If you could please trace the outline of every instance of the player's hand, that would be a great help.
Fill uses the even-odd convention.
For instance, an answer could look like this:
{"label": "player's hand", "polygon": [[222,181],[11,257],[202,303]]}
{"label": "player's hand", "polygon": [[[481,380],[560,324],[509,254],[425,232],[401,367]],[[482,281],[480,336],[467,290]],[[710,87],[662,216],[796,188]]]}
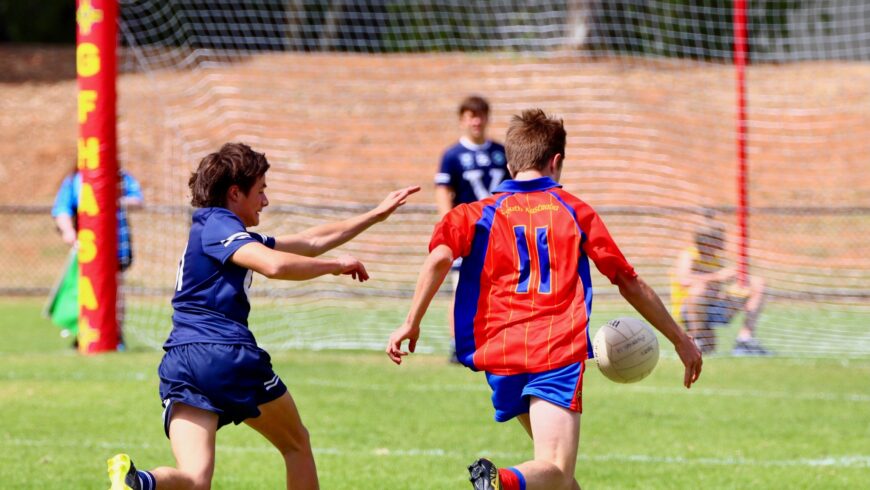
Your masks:
{"label": "player's hand", "polygon": [[701,352],[698,348],[693,339],[688,335],[683,335],[680,340],[675,346],[676,351],[685,367],[684,384],[685,388],[690,388],[693,383],[697,381],[701,373],[703,360]]}
{"label": "player's hand", "polygon": [[74,246],[77,244],[77,234],[75,230],[64,230],[61,234],[63,240],[67,245]]}
{"label": "player's hand", "polygon": [[338,271],[333,273],[336,275],[349,275],[354,279],[363,282],[369,279],[369,276],[363,264],[359,260],[352,256],[348,255],[342,255],[337,258],[340,267]]}
{"label": "player's hand", "polygon": [[[389,358],[399,366],[402,362],[402,357],[414,352],[416,347],[416,343],[419,337],[420,331],[419,326],[413,326],[406,322],[391,334],[387,345],[386,352]],[[409,340],[408,351],[402,351],[402,344],[404,340]]]}
{"label": "player's hand", "polygon": [[411,186],[391,192],[373,211],[380,222],[386,219],[400,206],[404,205],[407,199],[410,195],[420,191],[421,187],[419,186]]}

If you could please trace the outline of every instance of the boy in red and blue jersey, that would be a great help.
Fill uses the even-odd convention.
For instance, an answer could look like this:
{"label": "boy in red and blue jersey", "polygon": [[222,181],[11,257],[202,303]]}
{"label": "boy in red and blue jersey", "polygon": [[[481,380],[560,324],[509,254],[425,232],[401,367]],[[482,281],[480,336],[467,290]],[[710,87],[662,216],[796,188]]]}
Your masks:
{"label": "boy in red and blue jersey", "polygon": [[491,389],[496,421],[501,422],[517,418],[535,442],[535,459],[513,467],[500,469],[484,458],[469,466],[475,489],[579,489],[574,474],[579,438],[583,372],[586,359],[592,357],[588,328],[593,296],[588,258],[607,277],[634,308],[671,341],[685,367],[684,384],[688,389],[700,376],[702,355],[690,337],[678,327],[654,291],[637,274],[620,251],[597,213],[586,203],[562,189],[558,183],[567,139],[562,121],[549,117],[540,110],[529,110],[513,118],[506,139],[508,166],[514,180],[502,183],[491,198],[455,207],[436,227],[430,242],[430,254],[422,269],[407,320],[390,336],[386,354],[399,365],[406,353],[401,344],[408,339],[410,353],[415,350],[421,319],[455,258],[463,257],[456,299],[455,330],[458,361],[472,369],[485,371]]}

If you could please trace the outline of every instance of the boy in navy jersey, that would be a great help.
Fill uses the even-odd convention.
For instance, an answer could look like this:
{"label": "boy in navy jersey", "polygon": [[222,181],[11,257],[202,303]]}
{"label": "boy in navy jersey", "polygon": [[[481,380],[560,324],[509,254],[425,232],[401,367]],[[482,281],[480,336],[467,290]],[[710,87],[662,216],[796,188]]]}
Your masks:
{"label": "boy in navy jersey", "polygon": [[265,193],[268,163],[264,155],[241,143],[229,143],[203,159],[189,181],[194,211],[189,237],[178,268],[173,304],[173,328],[163,348],[166,352],[159,368],[160,395],[164,405],[164,428],[176,459],[176,467],[160,467],[150,471],[137,471],[126,454],[118,454],[108,461],[112,490],[132,490],[210,488],[214,468],[216,431],[225,424],[244,422],[259,432],[279,450],[285,461],[288,489],[318,489],[316,468],[307,431],[302,422],[295,403],[280,378],[273,372],[268,354],[258,346],[247,324],[249,309],[248,292],[254,271],[272,279],[305,280],[328,274],[346,275],[363,282],[369,277],[362,263],[347,254],[333,259],[313,258],[342,244],[389,216],[420,188],[412,187],[392,192],[373,210],[345,221],[317,226],[297,234],[271,237],[246,230],[259,224],[259,214],[269,203]]}
{"label": "boy in navy jersey", "polygon": [[462,101],[458,110],[460,127],[462,134],[458,142],[444,152],[438,172],[435,177],[436,189],[436,203],[440,217],[444,215],[457,205],[476,201],[490,196],[492,192],[508,175],[504,146],[487,138],[486,131],[490,109],[487,101],[480,96],[470,96]]}
{"label": "boy in navy jersey", "polygon": [[[487,138],[486,131],[490,109],[487,101],[479,96],[469,96],[461,102],[458,110],[459,120],[462,135],[459,141],[444,152],[438,172],[435,177],[436,191],[436,202],[439,218],[443,218],[449,211],[460,204],[471,203],[491,196],[493,191],[508,175],[507,164],[503,145]],[[450,274],[450,281],[454,291],[456,291],[461,263],[461,259],[456,259]],[[453,334],[453,315],[451,306],[448,315],[451,337]],[[455,347],[450,360],[455,362]]]}

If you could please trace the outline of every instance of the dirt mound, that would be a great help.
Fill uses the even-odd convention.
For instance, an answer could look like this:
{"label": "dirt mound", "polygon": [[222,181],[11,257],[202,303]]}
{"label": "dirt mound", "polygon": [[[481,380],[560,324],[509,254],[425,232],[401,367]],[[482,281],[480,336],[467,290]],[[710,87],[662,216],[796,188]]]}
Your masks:
{"label": "dirt mound", "polygon": [[[512,114],[533,106],[563,116],[569,133],[564,185],[607,213],[614,235],[627,238],[629,254],[664,278],[669,257],[685,244],[698,216],[693,210],[709,205],[732,210],[736,203],[735,93],[733,68],[726,65],[630,59],[589,59],[567,56],[538,58],[464,54],[372,55],[273,53],[222,63],[193,52],[187,60],[192,69],[126,73],[118,77],[119,143],[123,165],[141,179],[149,205],[186,205],[186,179],[198,160],[227,140],[247,141],[270,158],[270,197],[274,204],[329,205],[368,205],[396,186],[417,183],[427,187],[417,201],[431,207],[432,178],[442,149],[457,138],[455,105],[465,94],[482,93],[493,102],[491,133],[500,140]],[[748,71],[750,202],[756,210],[750,223],[753,252],[774,277],[781,270],[793,271],[776,280],[785,287],[796,287],[792,272],[826,284],[839,282],[822,269],[867,271],[864,241],[868,224],[856,216],[831,217],[823,210],[865,206],[870,200],[866,136],[870,131],[870,64],[841,62],[750,66]],[[74,160],[76,144],[76,83],[72,76],[73,50],[61,48],[0,48],[0,62],[9,67],[0,83],[0,205],[49,205],[60,180]],[[428,208],[402,228],[418,243],[432,226]],[[293,216],[290,230],[328,218],[327,211]],[[136,224],[139,236],[157,236],[164,232],[151,222]],[[154,261],[165,261],[164,251],[154,251]],[[733,224],[733,214],[725,213],[722,219]],[[639,207],[655,212],[637,214]]]}

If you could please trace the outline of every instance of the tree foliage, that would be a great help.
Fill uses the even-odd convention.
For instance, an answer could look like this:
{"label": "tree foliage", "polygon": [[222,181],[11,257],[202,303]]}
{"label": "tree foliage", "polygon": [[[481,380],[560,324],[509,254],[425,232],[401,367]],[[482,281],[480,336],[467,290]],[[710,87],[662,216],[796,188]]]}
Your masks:
{"label": "tree foliage", "polygon": [[39,43],[54,43],[71,44],[75,42],[75,0],[0,0],[0,42]]}
{"label": "tree foliage", "polygon": [[[734,31],[734,0],[606,0],[597,3],[591,14],[590,48],[620,53],[632,53],[671,57],[711,60],[730,60],[733,55]],[[755,36],[762,36],[767,40],[789,37],[788,15],[791,11],[802,7],[806,2],[802,0],[759,0],[747,2],[747,34],[751,39]],[[750,55],[764,49],[765,44],[749,41]]]}

